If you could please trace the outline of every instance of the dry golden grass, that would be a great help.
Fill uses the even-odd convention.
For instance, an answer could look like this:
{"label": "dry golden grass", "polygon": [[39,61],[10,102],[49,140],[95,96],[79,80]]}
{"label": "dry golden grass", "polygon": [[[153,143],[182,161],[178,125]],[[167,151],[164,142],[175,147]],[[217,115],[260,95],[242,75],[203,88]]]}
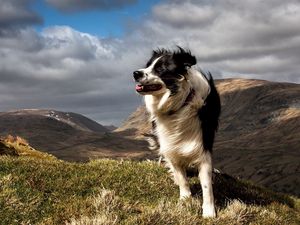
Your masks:
{"label": "dry golden grass", "polygon": [[235,78],[237,79],[230,79],[222,80],[222,82],[217,82],[217,89],[223,94],[227,94],[233,92],[239,91],[263,85],[266,84],[266,81],[260,80],[242,79],[239,79]]}
{"label": "dry golden grass", "polygon": [[57,158],[52,155],[44,152],[42,152],[37,150],[30,146],[27,140],[18,136],[6,135],[8,136],[0,138],[0,155],[1,155],[24,156],[37,158],[42,159],[51,159],[53,160]]}

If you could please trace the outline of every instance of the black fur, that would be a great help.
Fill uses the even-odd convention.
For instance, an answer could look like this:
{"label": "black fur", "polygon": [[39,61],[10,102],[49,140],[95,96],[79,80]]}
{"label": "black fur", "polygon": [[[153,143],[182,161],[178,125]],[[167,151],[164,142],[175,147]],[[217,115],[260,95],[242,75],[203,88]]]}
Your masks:
{"label": "black fur", "polygon": [[[187,69],[197,63],[195,56],[193,56],[189,50],[185,50],[178,46],[178,51],[172,51],[165,49],[159,49],[153,52],[152,56],[148,62],[147,61],[146,67],[150,66],[157,58],[161,57],[155,64],[153,69],[155,74],[159,76],[163,81],[167,87],[171,91],[171,95],[174,95],[178,93],[178,79],[181,79],[187,73]],[[203,146],[206,151],[212,151],[215,136],[215,132],[217,131],[221,109],[220,97],[217,91],[212,77],[210,73],[206,74],[202,71],[200,72],[204,74],[210,86],[211,90],[205,101],[205,105],[198,110],[198,116],[201,123],[203,143]],[[153,120],[152,125],[152,130],[155,131],[155,122]],[[154,142],[158,144],[158,140],[154,138]],[[151,133],[155,138],[155,132]]]}
{"label": "black fur", "polygon": [[157,135],[156,134],[156,124],[155,120],[152,120],[151,122],[152,128],[150,133],[145,133],[144,136],[147,140],[148,142],[148,148],[151,150],[156,150],[158,151],[160,147],[160,146]]}
{"label": "black fur", "polygon": [[172,51],[164,49],[159,49],[153,52],[151,59],[147,62],[146,67],[150,66],[153,62],[157,58],[161,57],[156,63],[154,67],[154,73],[160,77],[164,82],[169,90],[171,91],[171,95],[178,93],[178,89],[177,80],[181,78],[181,76],[186,74],[188,68],[196,64],[196,60],[195,56],[191,55],[190,51],[185,50],[178,46],[178,51]]}
{"label": "black fur", "polygon": [[216,130],[217,132],[219,121],[219,117],[221,112],[221,108],[220,97],[217,91],[212,77],[210,73],[208,73],[209,78],[206,77],[209,83],[211,91],[210,92],[205,101],[205,105],[201,108],[198,111],[198,116],[201,122],[203,140],[203,144],[204,150],[212,152],[213,146],[215,135]]}
{"label": "black fur", "polygon": [[190,54],[192,53],[188,50],[185,50],[182,48],[178,46],[178,49],[180,49],[176,52],[174,52],[173,57],[177,65],[178,65],[183,68],[183,72],[186,72],[186,69],[196,64],[197,63],[196,58],[196,57]]}

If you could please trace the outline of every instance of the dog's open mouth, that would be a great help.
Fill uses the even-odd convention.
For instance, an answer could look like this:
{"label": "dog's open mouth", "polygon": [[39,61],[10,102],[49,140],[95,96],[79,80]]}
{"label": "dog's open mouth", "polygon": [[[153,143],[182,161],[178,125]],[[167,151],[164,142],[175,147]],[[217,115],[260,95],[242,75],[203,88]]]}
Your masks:
{"label": "dog's open mouth", "polygon": [[153,84],[147,85],[137,84],[136,87],[136,91],[139,92],[148,92],[157,91],[161,89],[162,87],[162,85],[160,84]]}

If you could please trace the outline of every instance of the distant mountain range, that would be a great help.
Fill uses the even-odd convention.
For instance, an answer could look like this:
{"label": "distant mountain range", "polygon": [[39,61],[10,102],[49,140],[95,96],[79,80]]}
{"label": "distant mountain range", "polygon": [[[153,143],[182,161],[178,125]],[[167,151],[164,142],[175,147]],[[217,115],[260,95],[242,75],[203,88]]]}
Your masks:
{"label": "distant mountain range", "polygon": [[[300,137],[300,84],[270,82],[260,80],[238,79],[216,80],[217,88],[221,95],[222,111],[219,130],[217,134],[214,150],[214,167],[232,175],[253,181],[275,190],[291,193],[300,196]],[[157,157],[156,153],[148,150],[147,145],[143,138],[149,132],[150,126],[145,108],[141,105],[119,128],[103,126],[79,114],[59,112],[52,110],[23,110],[0,113],[0,135],[18,135],[28,140],[34,148],[48,152],[62,159],[72,161],[85,161],[92,158],[105,157],[116,158],[153,159]]]}
{"label": "distant mountain range", "polygon": [[52,154],[61,159],[71,161],[86,161],[90,159],[102,157],[117,158],[130,158],[139,159],[147,157],[152,153],[146,149],[146,141],[140,140],[132,140],[118,134],[110,133],[114,127],[105,127],[90,119],[80,114],[68,112],[61,112],[52,110],[26,109],[0,113],[0,135],[5,136],[9,134],[25,138],[35,148]]}

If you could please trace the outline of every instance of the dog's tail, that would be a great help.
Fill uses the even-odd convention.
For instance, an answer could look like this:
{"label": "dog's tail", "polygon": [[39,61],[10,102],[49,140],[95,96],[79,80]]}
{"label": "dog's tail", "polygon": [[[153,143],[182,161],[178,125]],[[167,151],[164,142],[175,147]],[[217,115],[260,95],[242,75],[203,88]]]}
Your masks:
{"label": "dog's tail", "polygon": [[214,109],[214,113],[217,118],[219,118],[221,111],[221,104],[220,97],[215,85],[214,80],[210,72],[208,72],[208,81],[210,88],[210,93],[207,98],[209,98],[210,102],[213,102],[215,107]]}
{"label": "dog's tail", "polygon": [[214,81],[210,72],[206,73],[206,74],[201,71],[204,75],[207,80],[210,87],[210,92],[205,101],[205,105],[198,111],[198,115],[201,121],[203,139],[204,149],[210,151],[212,151],[215,134],[218,128],[219,122],[219,118],[221,111],[221,103],[219,94],[214,83]]}

